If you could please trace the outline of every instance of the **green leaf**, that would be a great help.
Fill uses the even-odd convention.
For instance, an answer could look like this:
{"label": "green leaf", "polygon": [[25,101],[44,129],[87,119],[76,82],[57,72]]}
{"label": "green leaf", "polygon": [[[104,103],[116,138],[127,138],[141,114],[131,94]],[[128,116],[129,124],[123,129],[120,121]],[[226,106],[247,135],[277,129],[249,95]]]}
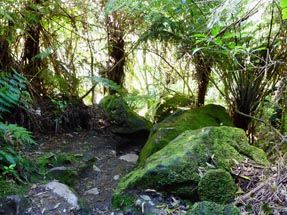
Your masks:
{"label": "green leaf", "polygon": [[12,155],[5,152],[1,150],[0,149],[0,154],[3,155],[4,158],[11,164],[16,164],[16,163],[13,156]]}
{"label": "green leaf", "polygon": [[190,37],[199,38],[206,38],[208,37],[204,34],[195,34]]}
{"label": "green leaf", "polygon": [[287,0],[281,0],[280,3],[280,7],[283,9],[287,7]]}
{"label": "green leaf", "polygon": [[192,53],[192,56],[198,52],[199,51],[203,49],[203,47],[198,47],[200,48],[195,48]]}
{"label": "green leaf", "polygon": [[284,8],[282,11],[282,19],[287,19],[287,8]]}
{"label": "green leaf", "polygon": [[221,39],[217,38],[216,37],[213,41],[214,43],[220,46],[222,46],[223,42]]}
{"label": "green leaf", "polygon": [[217,35],[220,31],[220,27],[218,26],[216,27],[214,27],[211,32],[211,35],[215,37],[216,35],[217,37]]}
{"label": "green leaf", "polygon": [[0,14],[1,14],[5,17],[10,21],[15,22],[12,16],[11,16],[7,13],[8,12],[2,9],[0,9]]}

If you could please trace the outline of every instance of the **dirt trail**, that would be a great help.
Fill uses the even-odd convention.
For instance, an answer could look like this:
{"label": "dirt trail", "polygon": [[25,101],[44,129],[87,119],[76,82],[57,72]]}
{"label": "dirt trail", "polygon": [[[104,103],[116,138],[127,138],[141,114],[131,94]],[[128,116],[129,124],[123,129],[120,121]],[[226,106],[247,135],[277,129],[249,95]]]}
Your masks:
{"label": "dirt trail", "polygon": [[85,202],[90,211],[89,214],[111,214],[110,207],[112,195],[121,177],[122,177],[132,170],[135,164],[119,159],[120,155],[128,154],[130,153],[134,154],[138,153],[143,143],[140,137],[138,139],[134,137],[133,138],[121,137],[108,132],[102,133],[95,131],[89,131],[87,132],[75,132],[52,137],[47,136],[40,140],[41,144],[40,148],[37,150],[39,154],[51,152],[55,154],[59,153],[74,154],[80,154],[88,159],[90,163],[84,170],[80,172],[78,177],[75,182],[73,188],[81,199]]}

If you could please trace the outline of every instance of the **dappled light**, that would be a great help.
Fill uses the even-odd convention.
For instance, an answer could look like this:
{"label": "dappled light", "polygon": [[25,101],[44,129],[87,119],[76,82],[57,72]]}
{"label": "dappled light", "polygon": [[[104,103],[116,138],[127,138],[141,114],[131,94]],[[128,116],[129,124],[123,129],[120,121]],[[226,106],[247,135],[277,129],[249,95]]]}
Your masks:
{"label": "dappled light", "polygon": [[56,0],[52,1],[36,0],[1,0],[0,8],[0,214],[58,215],[119,215],[160,214],[164,215],[229,214],[286,214],[287,184],[286,167],[287,139],[287,0],[226,0],[194,1],[154,0],[150,1],[132,0]]}

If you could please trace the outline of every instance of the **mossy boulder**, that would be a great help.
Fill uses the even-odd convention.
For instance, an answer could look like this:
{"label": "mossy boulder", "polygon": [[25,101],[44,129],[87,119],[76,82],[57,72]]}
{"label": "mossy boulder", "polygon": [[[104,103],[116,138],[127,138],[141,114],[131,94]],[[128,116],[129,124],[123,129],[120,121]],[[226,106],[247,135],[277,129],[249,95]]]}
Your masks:
{"label": "mossy boulder", "polygon": [[143,117],[139,115],[131,109],[122,97],[114,95],[110,95],[103,98],[100,103],[100,106],[103,110],[108,119],[112,125],[112,130],[114,133],[123,134],[131,134],[139,132],[149,132],[152,126],[151,122],[150,122]]}
{"label": "mossy boulder", "polygon": [[75,180],[78,178],[78,175],[76,171],[71,168],[70,168],[63,166],[58,166],[60,167],[55,167],[47,171],[46,178],[49,179],[55,179],[62,183],[69,185],[73,185]]}
{"label": "mossy boulder", "polygon": [[223,126],[221,125],[229,126],[233,126],[232,120],[229,116],[224,107],[217,105],[210,104],[199,108],[195,108],[188,110],[179,110],[161,122],[153,126],[149,137],[146,143],[140,153],[138,161],[140,163],[142,162],[151,155],[164,147],[171,141],[184,131],[189,130],[193,130],[205,127],[212,126]]}
{"label": "mossy boulder", "polygon": [[35,160],[35,163],[38,168],[38,172],[43,175],[48,179],[55,179],[65,184],[70,185],[74,185],[74,181],[79,178],[77,177],[88,168],[92,166],[96,160],[95,155],[91,153],[81,154],[76,154],[56,153],[50,152],[43,155]]}
{"label": "mossy boulder", "polygon": [[194,204],[191,209],[187,212],[187,215],[239,215],[241,214],[239,209],[236,206],[232,205],[221,205],[213,202],[203,201],[204,202],[199,202]]}
{"label": "mossy boulder", "polygon": [[210,201],[222,204],[226,204],[232,202],[234,199],[237,188],[235,184],[234,180],[230,174],[230,173],[222,169],[210,169],[212,170],[208,170],[204,176],[200,181],[198,187],[198,191],[199,197],[201,201]]}
{"label": "mossy boulder", "polygon": [[198,200],[197,188],[201,179],[199,169],[207,170],[212,164],[215,168],[229,170],[234,166],[234,161],[240,162],[248,157],[258,163],[267,165],[268,161],[265,154],[262,150],[250,145],[243,129],[225,126],[220,127],[208,127],[196,130],[188,131],[184,132],[159,151],[155,153],[148,158],[133,171],[121,179],[114,194],[113,205],[122,206],[120,205],[131,204],[125,199],[132,199],[129,197],[131,190],[140,190],[149,188],[164,191],[171,192],[191,200]]}
{"label": "mossy boulder", "polygon": [[177,109],[188,106],[193,102],[192,98],[189,97],[189,96],[182,94],[177,93],[172,96],[173,97],[168,97],[164,98],[162,102],[158,107],[155,114],[154,119],[157,122],[159,122],[166,118],[176,111]]}

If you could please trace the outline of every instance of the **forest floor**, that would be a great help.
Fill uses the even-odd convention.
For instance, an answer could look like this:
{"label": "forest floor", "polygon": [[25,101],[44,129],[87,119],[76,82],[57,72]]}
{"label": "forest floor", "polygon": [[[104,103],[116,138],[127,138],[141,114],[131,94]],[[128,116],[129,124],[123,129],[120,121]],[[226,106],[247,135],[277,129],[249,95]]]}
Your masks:
{"label": "forest floor", "polygon": [[[135,138],[122,137],[113,134],[107,130],[103,130],[99,131],[74,132],[63,134],[56,136],[43,136],[38,142],[42,143],[37,152],[37,154],[43,154],[52,153],[57,154],[62,153],[70,155],[80,155],[84,157],[90,157],[89,159],[93,161],[84,170],[80,172],[72,187],[78,196],[85,204],[89,210],[89,214],[109,214],[113,213],[110,209],[112,196],[117,185],[121,177],[122,177],[132,170],[135,165],[135,162],[130,162],[121,159],[121,155],[137,155],[144,142],[141,137]],[[33,214],[37,214],[37,211],[43,211],[44,207],[49,208],[55,208],[55,201],[52,197],[49,204],[47,201],[43,202],[35,200]],[[64,210],[65,205],[63,204],[57,207],[58,211]],[[36,193],[39,195],[40,190],[36,191],[30,192],[30,197]],[[54,210],[53,214],[57,214]]]}

